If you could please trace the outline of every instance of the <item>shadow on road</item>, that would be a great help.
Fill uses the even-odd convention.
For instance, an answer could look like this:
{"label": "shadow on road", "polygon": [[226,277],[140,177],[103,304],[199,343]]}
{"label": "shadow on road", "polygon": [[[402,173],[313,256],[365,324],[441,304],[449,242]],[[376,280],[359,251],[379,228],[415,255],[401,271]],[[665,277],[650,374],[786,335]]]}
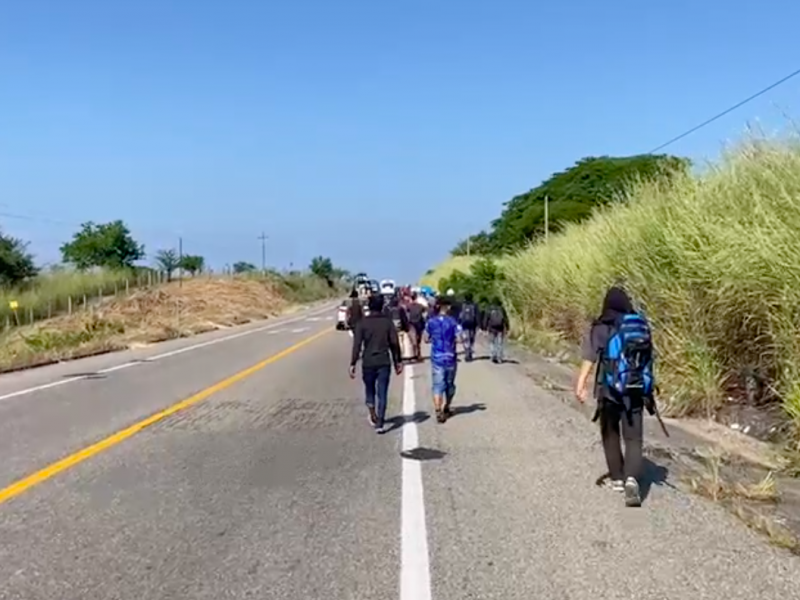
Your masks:
{"label": "shadow on road", "polygon": [[[480,356],[474,356],[472,361],[487,361],[491,360],[491,355],[482,355]],[[501,364],[515,364],[517,365],[521,363],[514,359],[504,358]]]}
{"label": "shadow on road", "polygon": [[643,503],[647,498],[653,485],[661,486],[667,483],[669,472],[668,468],[657,464],[646,458],[643,461],[644,465],[643,470],[644,472],[640,480],[640,490],[641,496]]}
{"label": "shadow on road", "polygon": [[488,409],[484,403],[474,403],[474,404],[463,406],[451,406],[451,418],[456,416],[470,414],[479,411],[484,411]]}
{"label": "shadow on road", "polygon": [[435,460],[440,460],[447,454],[441,450],[419,447],[410,450],[401,452],[401,457],[414,460],[422,461]]}
{"label": "shadow on road", "polygon": [[385,420],[385,424],[388,425],[387,433],[399,429],[404,425],[408,423],[421,423],[429,419],[430,415],[426,412],[422,411],[416,411],[412,416],[398,415]]}

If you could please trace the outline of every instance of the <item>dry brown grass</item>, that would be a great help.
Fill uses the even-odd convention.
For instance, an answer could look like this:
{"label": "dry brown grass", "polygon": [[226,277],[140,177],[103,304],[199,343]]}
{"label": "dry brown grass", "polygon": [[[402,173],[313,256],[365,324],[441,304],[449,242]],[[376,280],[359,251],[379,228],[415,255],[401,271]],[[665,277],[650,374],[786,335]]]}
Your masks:
{"label": "dry brown grass", "polygon": [[12,330],[0,339],[0,371],[32,366],[181,337],[278,315],[289,307],[289,302],[282,297],[274,282],[248,279],[198,279],[185,281],[180,285],[176,282],[155,288],[138,291],[126,297],[104,300],[87,312],[62,316],[28,327]]}
{"label": "dry brown grass", "polygon": [[780,523],[774,514],[776,505],[782,501],[775,474],[771,471],[759,481],[755,482],[734,481],[724,475],[726,455],[719,449],[711,449],[702,454],[703,462],[701,469],[686,479],[691,491],[720,504],[728,509],[750,528],[764,535],[772,545],[789,550],[796,554],[800,554],[800,540],[794,532]]}

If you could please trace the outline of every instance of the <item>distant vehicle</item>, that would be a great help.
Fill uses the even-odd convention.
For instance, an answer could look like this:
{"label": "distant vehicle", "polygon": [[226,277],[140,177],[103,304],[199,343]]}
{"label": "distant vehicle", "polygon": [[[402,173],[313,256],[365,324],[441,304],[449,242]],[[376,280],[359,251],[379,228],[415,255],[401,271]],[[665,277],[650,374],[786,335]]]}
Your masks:
{"label": "distant vehicle", "polygon": [[347,319],[349,303],[346,299],[339,307],[337,315],[336,330],[343,331],[348,329]]}
{"label": "distant vehicle", "polygon": [[380,293],[380,285],[377,280],[373,280],[375,279],[369,281],[369,286],[372,292],[372,293],[376,294]]}
{"label": "distant vehicle", "polygon": [[394,280],[389,279],[385,279],[380,282],[380,293],[386,295],[393,295],[396,290],[396,285]]}

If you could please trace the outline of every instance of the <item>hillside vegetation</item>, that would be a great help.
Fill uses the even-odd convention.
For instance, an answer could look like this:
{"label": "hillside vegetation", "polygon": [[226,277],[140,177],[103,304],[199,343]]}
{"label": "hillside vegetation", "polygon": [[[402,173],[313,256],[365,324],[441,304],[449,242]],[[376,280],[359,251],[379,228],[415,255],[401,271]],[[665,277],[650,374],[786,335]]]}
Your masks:
{"label": "hillside vegetation", "polygon": [[311,274],[298,274],[262,277],[250,276],[201,277],[135,289],[129,294],[112,295],[95,300],[85,309],[5,330],[0,336],[0,372],[105,352],[124,349],[197,334],[279,315],[296,304],[339,296],[344,290],[339,286],[330,287],[325,280]]}
{"label": "hillside vegetation", "polygon": [[654,324],[663,403],[672,415],[715,414],[733,402],[764,408],[776,403],[782,406],[796,434],[800,434],[800,249],[800,144],[795,140],[746,142],[727,154],[698,178],[684,172],[633,183],[625,193],[626,201],[598,209],[586,223],[566,225],[560,234],[504,258],[498,288],[513,314],[518,335],[531,342],[542,337],[576,343],[599,308],[607,286],[623,282]]}
{"label": "hillside vegetation", "polygon": [[[142,266],[146,248],[135,239],[122,220],[105,223],[85,222],[61,248],[62,262],[42,273],[24,241],[0,231],[0,371],[24,367],[188,335],[278,314],[292,305],[336,296],[342,293],[350,276],[327,257],[313,257],[306,271],[279,272],[273,269],[259,270],[248,262],[238,261],[222,275],[211,273],[203,256],[166,248],[154,252],[152,267]],[[175,271],[183,274],[176,282]]]}
{"label": "hillside vegetation", "polygon": [[[521,249],[531,242],[544,236],[546,219],[550,233],[559,232],[569,223],[582,222],[589,218],[595,208],[624,200],[627,188],[640,181],[656,178],[667,179],[687,174],[691,165],[687,159],[666,155],[638,155],[627,157],[585,157],[566,170],[554,174],[537,187],[506,202],[500,216],[492,222],[489,231],[483,231],[460,242],[451,253],[457,256],[469,254],[497,255]],[[547,199],[547,214],[545,219],[545,203]]]}

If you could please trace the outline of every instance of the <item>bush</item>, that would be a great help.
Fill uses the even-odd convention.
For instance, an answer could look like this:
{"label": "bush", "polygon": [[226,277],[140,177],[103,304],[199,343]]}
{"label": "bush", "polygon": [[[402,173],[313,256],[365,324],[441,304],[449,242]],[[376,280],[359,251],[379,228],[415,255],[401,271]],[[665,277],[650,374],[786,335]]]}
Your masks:
{"label": "bush", "polygon": [[751,141],[726,154],[721,162],[698,178],[686,174],[673,179],[638,183],[629,192],[628,202],[603,209],[585,224],[567,226],[562,234],[551,237],[549,243],[536,245],[504,261],[505,278],[502,290],[521,326],[532,330],[557,331],[564,339],[577,343],[590,317],[597,314],[607,286],[622,280],[654,325],[662,392],[672,415],[712,414],[728,396],[749,394],[751,402],[781,401],[800,431],[800,243],[800,145],[794,140],[771,142]]}
{"label": "bush", "polygon": [[458,297],[463,297],[467,293],[471,293],[478,304],[483,307],[501,295],[504,278],[504,273],[496,262],[488,258],[480,258],[471,264],[467,273],[457,269],[452,271],[449,275],[441,278],[438,284],[439,291],[444,292],[448,289],[452,288]]}

